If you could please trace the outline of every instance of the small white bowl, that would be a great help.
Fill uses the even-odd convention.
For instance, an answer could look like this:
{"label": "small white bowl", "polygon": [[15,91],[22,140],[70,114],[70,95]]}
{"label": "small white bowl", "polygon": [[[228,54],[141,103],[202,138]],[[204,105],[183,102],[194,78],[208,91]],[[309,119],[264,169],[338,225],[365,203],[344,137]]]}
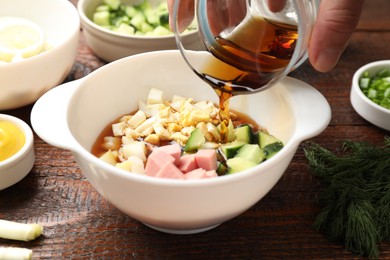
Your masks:
{"label": "small white bowl", "polygon": [[[188,67],[178,50],[151,52],[135,55],[110,63],[81,79],[64,84],[49,91],[36,102],[31,113],[31,122],[36,133],[45,141],[55,146],[71,150],[76,161],[89,181],[102,196],[123,212],[149,226],[168,233],[187,234],[205,231],[239,215],[255,204],[272,189],[281,177],[291,161],[300,142],[321,133],[328,125],[331,115],[330,107],[325,98],[314,88],[298,80],[287,78],[268,90],[256,94],[237,96],[231,100],[230,107],[248,115],[260,125],[266,128],[285,143],[285,147],[269,160],[259,165],[239,173],[214,178],[198,180],[178,180],[157,178],[127,172],[102,161],[91,153],[92,146],[103,129],[116,118],[137,109],[140,100],[146,100],[151,87],[160,88],[169,101],[174,94],[199,100],[218,102],[217,94]],[[204,63],[204,55],[193,52],[190,57]]]}
{"label": "small white bowl", "polygon": [[384,68],[390,69],[390,60],[383,60],[379,61],[376,61],[365,65],[358,69],[353,75],[351,93],[350,95],[351,103],[356,112],[365,119],[369,122],[377,126],[386,130],[390,131],[390,110],[383,107],[375,103],[368,98],[361,90],[359,85],[359,81],[363,73],[367,71],[371,74],[374,74]]}
{"label": "small white bowl", "polygon": [[[135,54],[152,51],[161,50],[177,49],[177,47],[174,35],[160,36],[132,36],[120,34],[95,24],[91,19],[95,10],[98,5],[102,4],[103,0],[79,0],[77,6],[78,11],[81,19],[81,24],[83,29],[83,33],[87,44],[96,55],[105,61],[109,62]],[[201,50],[205,48],[199,37],[197,30],[182,37],[183,44],[187,49],[194,50]],[[137,0],[127,0],[125,4],[136,4],[143,1]]]}
{"label": "small white bowl", "polygon": [[15,184],[24,178],[30,171],[34,165],[35,157],[33,146],[33,134],[31,128],[22,120],[18,118],[8,115],[0,114],[0,121],[6,121],[10,122],[19,128],[23,133],[25,137],[25,142],[21,149],[16,153],[10,157],[0,162],[0,190],[7,188]]}
{"label": "small white bowl", "polygon": [[32,103],[38,99],[41,95],[51,88],[61,83],[65,79],[72,67],[77,51],[80,29],[80,20],[76,8],[70,1],[58,0],[0,0],[0,17],[17,17],[27,19],[42,29],[45,37],[45,42],[48,46],[48,50],[31,57],[19,61],[8,63],[0,63],[0,110],[12,109],[24,106]]}

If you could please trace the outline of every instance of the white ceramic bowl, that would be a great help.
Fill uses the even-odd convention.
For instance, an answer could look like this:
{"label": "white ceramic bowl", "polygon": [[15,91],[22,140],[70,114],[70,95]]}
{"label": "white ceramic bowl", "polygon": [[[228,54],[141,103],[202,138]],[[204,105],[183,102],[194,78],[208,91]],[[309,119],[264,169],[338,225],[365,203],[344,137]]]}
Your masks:
{"label": "white ceramic bowl", "polygon": [[[91,20],[96,7],[104,1],[101,0],[79,0],[77,5],[78,11],[80,15],[83,32],[87,44],[96,55],[105,61],[109,62],[135,54],[152,51],[161,50],[177,49],[177,47],[174,35],[162,36],[130,36],[117,33],[97,25]],[[200,50],[205,49],[200,39],[196,30],[183,37],[183,46],[191,50]],[[139,0],[126,0],[126,4],[136,4],[143,1]],[[155,2],[161,0],[154,0]]]}
{"label": "white ceramic bowl", "polygon": [[356,112],[361,116],[371,123],[377,126],[386,130],[390,131],[390,110],[383,107],[375,103],[368,98],[361,90],[359,85],[359,81],[363,73],[367,71],[374,74],[384,68],[390,69],[390,60],[383,60],[379,61],[376,61],[365,65],[358,69],[353,76],[352,83],[351,93],[350,95],[351,103]]}
{"label": "white ceramic bowl", "polygon": [[[25,122],[18,118],[4,114],[0,114],[0,121],[7,121],[13,124],[21,130],[25,137],[25,142],[22,148],[16,153],[10,157],[0,162],[0,190],[7,188],[15,184],[24,178],[30,171],[34,165],[35,157],[33,146],[33,134],[31,129]],[[3,141],[4,134],[0,128],[0,142]]]}
{"label": "white ceramic bowl", "polygon": [[70,1],[62,0],[0,0],[0,17],[7,16],[13,16],[27,19],[39,26],[44,32],[46,43],[50,45],[50,49],[37,55],[17,62],[0,64],[0,110],[17,108],[34,102],[44,93],[51,88],[61,83],[65,78],[72,67],[76,54],[79,37],[80,27],[79,17],[76,8]]}
{"label": "white ceramic bowl", "polygon": [[[71,150],[76,161],[86,177],[99,193],[116,207],[130,216],[158,230],[171,233],[184,234],[205,231],[239,215],[255,204],[272,189],[286,170],[300,142],[316,135],[326,128],[331,116],[330,108],[324,97],[309,85],[291,78],[286,78],[273,88],[257,94],[234,97],[231,102],[231,107],[247,114],[282,140],[286,145],[279,153],[260,165],[240,173],[209,179],[184,181],[180,180],[164,179],[128,173],[102,161],[89,153],[101,130],[119,116],[137,110],[139,100],[146,100],[150,87],[156,87],[162,90],[168,100],[175,94],[200,100],[218,101],[215,92],[191,71],[178,51],[172,50],[145,53],[128,57],[106,65],[83,78],[60,86],[52,90],[39,99],[33,108],[31,116],[32,125],[37,134],[49,144]],[[204,56],[194,52],[200,62]]]}

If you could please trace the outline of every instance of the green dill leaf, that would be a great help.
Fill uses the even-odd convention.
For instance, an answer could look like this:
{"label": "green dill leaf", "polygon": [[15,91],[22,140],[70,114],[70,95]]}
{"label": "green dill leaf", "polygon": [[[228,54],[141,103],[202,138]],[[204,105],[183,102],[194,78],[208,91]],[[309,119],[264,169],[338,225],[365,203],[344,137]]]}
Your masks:
{"label": "green dill leaf", "polygon": [[377,229],[376,216],[376,211],[373,206],[369,201],[361,200],[357,200],[355,201],[351,201],[347,210],[348,217],[347,218],[347,224],[346,228],[345,237],[346,248],[351,251],[357,254],[365,254],[373,258],[378,258],[379,254],[379,250],[377,246],[380,239],[379,234]]}
{"label": "green dill leaf", "polygon": [[332,240],[343,242],[346,248],[356,254],[375,258],[379,256],[379,244],[383,241],[390,241],[390,137],[385,137],[384,146],[374,146],[368,143],[361,142],[345,141],[337,154],[333,153],[325,148],[312,142],[307,142],[304,147],[304,152],[309,164],[309,168],[313,174],[320,179],[324,185],[324,189],[319,196],[319,203],[323,206],[313,225],[316,230],[322,232]]}

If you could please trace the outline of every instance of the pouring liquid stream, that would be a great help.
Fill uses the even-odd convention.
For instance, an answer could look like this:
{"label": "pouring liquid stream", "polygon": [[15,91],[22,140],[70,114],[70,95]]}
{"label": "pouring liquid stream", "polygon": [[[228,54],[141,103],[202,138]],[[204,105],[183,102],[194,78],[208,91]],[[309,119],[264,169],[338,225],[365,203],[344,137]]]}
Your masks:
{"label": "pouring liquid stream", "polygon": [[232,31],[225,39],[220,35],[214,37],[215,41],[207,47],[211,54],[210,59],[200,73],[195,71],[195,73],[212,87],[219,97],[219,101],[221,125],[220,133],[223,143],[227,142],[227,132],[229,121],[229,101],[232,96],[240,94],[247,94],[259,91],[267,86],[270,81],[284,70],[288,65],[293,54],[298,37],[297,26],[295,25],[285,24],[259,17],[250,16]]}

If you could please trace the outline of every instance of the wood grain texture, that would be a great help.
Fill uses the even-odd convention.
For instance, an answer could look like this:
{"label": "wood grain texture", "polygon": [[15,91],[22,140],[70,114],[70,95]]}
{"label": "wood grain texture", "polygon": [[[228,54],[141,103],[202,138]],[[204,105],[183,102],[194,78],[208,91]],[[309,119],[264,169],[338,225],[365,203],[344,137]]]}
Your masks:
{"label": "wood grain texture", "polygon": [[[205,259],[226,258],[249,259],[361,259],[345,250],[342,245],[330,241],[311,227],[320,209],[317,201],[317,197],[322,188],[321,183],[310,174],[301,144],[286,172],[274,189],[263,199],[243,214],[209,231],[200,234],[180,236],[157,232],[130,218],[113,207],[94,190],[81,172],[69,151],[52,147],[35,135],[36,162],[30,174],[19,183],[0,192],[0,218],[27,223],[40,222],[45,228],[43,236],[36,240],[27,243],[0,239],[0,246],[17,246],[31,248],[35,259],[182,259]],[[366,141],[375,144],[381,144],[385,136],[390,134],[370,124],[359,116],[353,109],[349,100],[351,82],[354,71],[365,63],[382,59],[390,59],[390,50],[388,46],[390,39],[390,1],[386,0],[366,1],[366,6],[357,30],[336,68],[327,74],[314,71],[308,62],[289,75],[313,85],[326,97],[332,107],[332,117],[329,127],[322,133],[311,140],[333,151],[339,148],[344,140]],[[81,36],[77,57],[74,65],[65,82],[81,78],[105,64],[93,54]],[[28,123],[32,105],[21,108],[2,112],[20,117]],[[390,259],[390,243],[385,243],[380,246],[382,250],[381,259]]]}

